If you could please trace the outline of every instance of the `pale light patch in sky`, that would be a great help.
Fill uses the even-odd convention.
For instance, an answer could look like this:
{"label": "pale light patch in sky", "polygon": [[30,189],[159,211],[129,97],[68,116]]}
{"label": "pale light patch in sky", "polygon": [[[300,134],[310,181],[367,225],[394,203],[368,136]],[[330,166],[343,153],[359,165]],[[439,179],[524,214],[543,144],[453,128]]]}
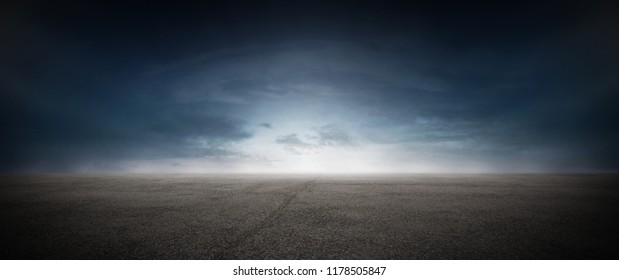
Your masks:
{"label": "pale light patch in sky", "polygon": [[297,133],[286,133],[291,130],[283,129],[274,129],[270,130],[266,129],[256,133],[253,138],[246,141],[241,145],[244,152],[256,157],[269,159],[268,167],[259,171],[263,172],[326,173],[371,172],[385,171],[383,155],[376,149],[364,143],[347,143],[329,142],[320,136],[318,128],[301,130],[297,129]]}

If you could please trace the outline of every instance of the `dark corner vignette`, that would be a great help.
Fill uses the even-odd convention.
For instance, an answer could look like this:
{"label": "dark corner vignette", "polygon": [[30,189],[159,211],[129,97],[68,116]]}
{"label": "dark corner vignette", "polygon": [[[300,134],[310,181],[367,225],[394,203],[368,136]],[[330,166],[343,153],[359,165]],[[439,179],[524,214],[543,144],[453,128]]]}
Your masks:
{"label": "dark corner vignette", "polygon": [[[508,1],[493,3],[470,1],[151,1],[147,2],[8,0],[0,5],[0,126],[0,258],[7,260],[89,259],[325,260],[496,259],[618,259],[619,116],[615,107],[619,102],[619,5],[612,1]],[[348,268],[349,273],[369,273],[377,270]]]}

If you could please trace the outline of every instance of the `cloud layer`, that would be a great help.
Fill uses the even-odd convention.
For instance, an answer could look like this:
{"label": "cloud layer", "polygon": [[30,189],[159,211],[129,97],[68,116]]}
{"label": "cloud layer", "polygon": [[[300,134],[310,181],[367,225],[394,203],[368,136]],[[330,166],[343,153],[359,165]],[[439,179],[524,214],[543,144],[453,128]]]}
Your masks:
{"label": "cloud layer", "polygon": [[5,44],[0,51],[0,89],[4,101],[0,107],[0,119],[5,135],[0,141],[1,171],[248,172],[530,172],[617,171],[619,167],[619,113],[614,107],[619,101],[619,62],[617,6],[593,2],[586,4],[567,3],[559,7],[522,2],[494,7],[490,5],[412,5],[359,1],[317,4],[312,1],[293,4],[256,2],[185,4],[169,7],[113,7],[95,3],[66,6],[34,1],[31,5],[11,2],[0,38]]}

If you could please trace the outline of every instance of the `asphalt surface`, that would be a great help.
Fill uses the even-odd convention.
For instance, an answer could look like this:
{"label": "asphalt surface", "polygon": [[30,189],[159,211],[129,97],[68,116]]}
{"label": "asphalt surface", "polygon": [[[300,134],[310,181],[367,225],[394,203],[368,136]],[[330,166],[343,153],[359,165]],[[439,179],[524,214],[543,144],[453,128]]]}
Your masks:
{"label": "asphalt surface", "polygon": [[0,175],[0,258],[5,259],[619,259],[619,175],[366,175],[362,176],[266,175],[70,175],[63,174],[18,175]]}

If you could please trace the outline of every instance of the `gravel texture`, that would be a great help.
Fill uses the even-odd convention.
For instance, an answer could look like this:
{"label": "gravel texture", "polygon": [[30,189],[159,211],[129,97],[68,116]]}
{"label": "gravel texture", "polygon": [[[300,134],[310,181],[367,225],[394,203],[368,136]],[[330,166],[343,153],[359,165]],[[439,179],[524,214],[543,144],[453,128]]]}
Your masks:
{"label": "gravel texture", "polygon": [[123,174],[54,174],[20,175],[6,174],[0,176],[0,258],[5,259],[619,259],[619,174],[579,175],[520,174],[516,175],[196,175],[165,174],[155,175]]}

